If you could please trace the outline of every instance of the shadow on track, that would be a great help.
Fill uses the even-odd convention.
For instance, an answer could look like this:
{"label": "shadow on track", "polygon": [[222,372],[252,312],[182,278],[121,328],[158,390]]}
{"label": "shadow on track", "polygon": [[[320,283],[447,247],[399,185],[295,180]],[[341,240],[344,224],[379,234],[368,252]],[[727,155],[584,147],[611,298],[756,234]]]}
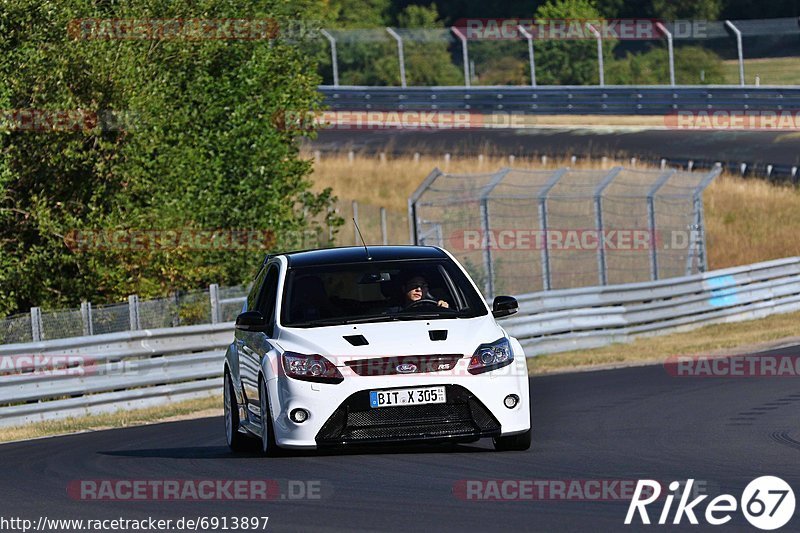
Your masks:
{"label": "shadow on track", "polygon": [[[494,452],[490,447],[476,447],[474,443],[470,445],[458,444],[416,445],[401,446],[391,445],[363,447],[351,447],[338,449],[308,450],[284,450],[280,457],[316,457],[365,454],[366,455],[422,454],[439,453],[469,453]],[[101,455],[124,457],[151,458],[190,459],[250,459],[263,457],[254,445],[252,450],[234,453],[226,446],[207,446],[123,450],[97,451]]]}

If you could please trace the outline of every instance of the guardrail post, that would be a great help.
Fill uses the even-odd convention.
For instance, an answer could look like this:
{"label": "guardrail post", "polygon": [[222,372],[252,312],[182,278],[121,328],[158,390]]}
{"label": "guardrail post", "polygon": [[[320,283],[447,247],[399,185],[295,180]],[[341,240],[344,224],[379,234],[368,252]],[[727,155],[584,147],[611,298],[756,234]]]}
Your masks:
{"label": "guardrail post", "polygon": [[595,221],[598,234],[598,251],[597,256],[599,281],[600,285],[607,285],[607,264],[605,252],[605,242],[604,225],[602,213],[602,196],[604,191],[621,171],[623,167],[614,167],[603,179],[595,189],[594,194]]}
{"label": "guardrail post", "polygon": [[673,169],[660,175],[648,193],[647,198],[648,227],[650,235],[650,248],[651,278],[654,281],[658,279],[658,263],[657,258],[655,208],[654,198],[657,192],[677,171]]}
{"label": "guardrail post", "polygon": [[128,298],[129,309],[130,329],[131,331],[140,330],[141,326],[139,314],[139,300],[138,295],[130,295]]}
{"label": "guardrail post", "polygon": [[91,302],[85,301],[81,301],[81,314],[83,334],[84,336],[88,336],[93,335],[93,330],[92,309]]}
{"label": "guardrail post", "polygon": [[733,31],[735,35],[737,43],[737,48],[739,68],[739,73],[740,85],[743,86],[745,85],[744,69],[743,56],[743,51],[742,36],[741,32],[730,20],[726,20],[725,25]]}
{"label": "guardrail post", "polygon": [[670,85],[675,86],[674,52],[673,47],[673,36],[661,22],[656,22],[655,24],[658,29],[664,33],[667,39],[668,49],[669,69],[670,81]]}
{"label": "guardrail post", "polygon": [[210,284],[209,287],[210,307],[211,313],[211,323],[216,324],[220,322],[220,311],[219,288],[219,284]]}
{"label": "guardrail post", "polygon": [[380,207],[380,214],[381,230],[382,244],[387,246],[388,242],[387,221],[386,213],[386,209],[384,207]]}
{"label": "guardrail post", "polygon": [[598,30],[591,24],[587,23],[588,28],[596,38],[597,44],[598,61],[599,75],[599,84],[601,87],[604,86],[604,71],[603,52],[602,37]]}
{"label": "guardrail post", "polygon": [[338,87],[339,83],[337,50],[336,45],[336,41],[334,37],[327,31],[325,29],[321,29],[321,34],[329,41],[331,48],[331,53],[333,76],[333,86]]}
{"label": "guardrail post", "polygon": [[32,342],[39,342],[43,340],[42,330],[41,309],[38,307],[32,307],[30,310],[31,322]]}
{"label": "guardrail post", "polygon": [[397,43],[399,64],[401,83],[401,85],[404,89],[406,86],[406,76],[404,60],[404,54],[403,41],[400,35],[395,32],[392,28],[388,27],[386,29],[389,34],[395,39]]}
{"label": "guardrail post", "polygon": [[555,171],[545,184],[539,191],[537,195],[539,224],[543,235],[541,255],[543,286],[543,290],[551,290],[551,279],[548,236],[547,207],[546,203],[549,192],[558,182],[563,175],[567,172],[568,168],[563,168]]}
{"label": "guardrail post", "polygon": [[465,83],[465,87],[470,87],[469,65],[469,61],[467,41],[466,36],[456,27],[451,27],[451,31],[458,37],[461,42],[462,46],[462,52],[463,68]]}
{"label": "guardrail post", "polygon": [[525,29],[522,25],[518,25],[519,30],[527,40],[529,57],[530,74],[531,82],[531,86],[534,87],[536,86],[534,53],[533,39],[533,35]]}

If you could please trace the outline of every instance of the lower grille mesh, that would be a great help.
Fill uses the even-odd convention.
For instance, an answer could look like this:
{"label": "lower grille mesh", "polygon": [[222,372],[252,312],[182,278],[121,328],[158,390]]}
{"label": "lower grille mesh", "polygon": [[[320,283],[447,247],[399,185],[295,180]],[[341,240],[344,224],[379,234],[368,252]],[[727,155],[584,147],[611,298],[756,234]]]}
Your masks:
{"label": "lower grille mesh", "polygon": [[481,437],[499,434],[500,425],[488,409],[462,386],[448,385],[446,389],[447,403],[396,407],[371,408],[369,404],[369,391],[362,391],[354,394],[344,401],[323,426],[316,437],[318,444],[340,444],[360,442],[364,443],[399,440],[423,440],[452,438],[464,440],[474,440]]}

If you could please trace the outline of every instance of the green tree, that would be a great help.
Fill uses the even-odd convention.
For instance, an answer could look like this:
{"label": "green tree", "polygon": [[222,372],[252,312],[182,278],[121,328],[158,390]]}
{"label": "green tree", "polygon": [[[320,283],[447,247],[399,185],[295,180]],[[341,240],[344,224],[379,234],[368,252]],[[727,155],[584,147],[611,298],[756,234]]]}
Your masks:
{"label": "green tree", "polygon": [[[596,45],[595,39],[558,40],[549,39],[536,41],[537,81],[542,84],[576,85],[598,84],[599,79]],[[552,0],[537,9],[535,19],[540,20],[554,19],[559,20],[569,19],[576,21],[597,20],[602,17],[592,0]],[[616,43],[612,40],[604,40],[604,60],[611,57],[611,51]],[[588,35],[587,28],[583,27],[579,30]]]}
{"label": "green tree", "polygon": [[0,315],[36,305],[51,307],[75,304],[82,299],[105,301],[136,292],[146,297],[217,282],[231,284],[248,280],[264,250],[237,251],[165,249],[72,251],[63,238],[76,229],[240,229],[274,231],[276,247],[294,246],[297,237],[329,204],[330,192],[311,194],[308,176],[312,165],[299,157],[294,132],[281,127],[275,116],[318,108],[317,79],[313,62],[290,40],[75,40],[66,32],[71,20],[82,17],[118,19],[141,18],[275,18],[280,25],[310,16],[321,6],[310,2],[287,4],[281,2],[154,0],[144,3],[95,4],[89,0],[43,1],[23,0],[0,8],[0,105],[5,109],[79,110],[106,118],[109,111],[124,111],[129,118],[120,128],[91,124],[77,130],[2,131],[0,143]]}

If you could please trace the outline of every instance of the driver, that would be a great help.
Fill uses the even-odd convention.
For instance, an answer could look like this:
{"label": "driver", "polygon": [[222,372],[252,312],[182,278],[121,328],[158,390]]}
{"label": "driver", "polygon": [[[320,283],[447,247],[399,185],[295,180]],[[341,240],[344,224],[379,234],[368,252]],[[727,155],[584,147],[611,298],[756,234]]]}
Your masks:
{"label": "driver", "polygon": [[403,285],[404,297],[403,307],[407,308],[416,302],[424,299],[436,302],[439,307],[449,308],[449,304],[443,300],[436,300],[428,291],[428,284],[424,277],[416,275],[407,280]]}

